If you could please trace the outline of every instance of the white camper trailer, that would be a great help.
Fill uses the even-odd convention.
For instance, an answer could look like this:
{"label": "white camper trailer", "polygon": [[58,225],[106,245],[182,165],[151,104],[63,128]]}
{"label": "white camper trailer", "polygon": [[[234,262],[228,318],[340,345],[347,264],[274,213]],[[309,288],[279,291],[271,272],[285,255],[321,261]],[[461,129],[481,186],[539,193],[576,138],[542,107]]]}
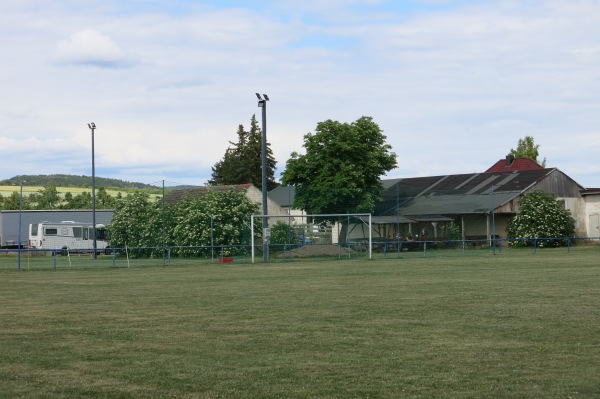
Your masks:
{"label": "white camper trailer", "polygon": [[[57,222],[59,223],[43,222],[29,225],[29,248],[36,249],[71,251],[93,251],[94,233],[93,224],[89,223],[81,223],[70,221]],[[101,224],[96,224],[96,246],[97,250],[103,250],[109,246],[105,226]]]}

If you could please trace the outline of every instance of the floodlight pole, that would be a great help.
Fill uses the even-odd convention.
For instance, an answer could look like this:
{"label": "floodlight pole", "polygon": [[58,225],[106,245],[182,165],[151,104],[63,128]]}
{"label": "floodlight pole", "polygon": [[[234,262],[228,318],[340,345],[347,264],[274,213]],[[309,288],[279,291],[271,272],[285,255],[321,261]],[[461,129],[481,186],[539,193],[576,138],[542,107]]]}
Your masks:
{"label": "floodlight pole", "polygon": [[93,220],[92,221],[93,225],[92,229],[93,233],[93,259],[97,259],[97,254],[96,249],[97,251],[96,224],[96,216],[95,193],[95,159],[94,155],[95,151],[94,146],[94,134],[96,127],[95,123],[93,122],[87,125],[91,129],[92,147],[92,216]]}
{"label": "floodlight pole", "polygon": [[[258,99],[258,107],[262,107],[262,143],[261,147],[262,165],[262,205],[263,215],[267,215],[268,215],[267,202],[267,147],[266,132],[267,134],[266,125],[266,104],[270,97],[263,93],[264,99],[259,93],[255,93]],[[263,227],[263,259],[266,263],[269,259],[268,252],[268,240],[264,237],[266,229],[268,228],[268,220],[266,216],[264,216],[262,225]]]}
{"label": "floodlight pole", "polygon": [[22,249],[21,242],[22,220],[22,209],[23,187],[23,181],[21,181],[20,188],[20,194],[19,215],[19,220],[18,241],[18,269],[20,272],[21,268],[21,247]]}

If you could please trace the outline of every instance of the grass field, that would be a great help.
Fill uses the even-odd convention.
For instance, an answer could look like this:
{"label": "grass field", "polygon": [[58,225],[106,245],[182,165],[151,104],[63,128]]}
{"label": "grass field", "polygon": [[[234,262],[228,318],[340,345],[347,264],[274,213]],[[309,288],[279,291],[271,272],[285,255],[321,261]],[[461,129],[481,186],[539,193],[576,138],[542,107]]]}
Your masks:
{"label": "grass field", "polygon": [[509,398],[600,398],[600,263],[597,251],[570,254],[472,257],[313,261],[251,265],[200,264],[164,267],[18,271],[0,266],[0,398]]}

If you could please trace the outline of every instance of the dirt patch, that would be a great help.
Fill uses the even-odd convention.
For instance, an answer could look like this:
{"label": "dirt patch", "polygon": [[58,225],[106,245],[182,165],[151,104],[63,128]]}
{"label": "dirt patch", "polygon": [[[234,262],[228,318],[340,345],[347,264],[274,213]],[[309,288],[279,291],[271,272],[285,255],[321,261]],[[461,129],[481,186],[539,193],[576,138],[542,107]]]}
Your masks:
{"label": "dirt patch", "polygon": [[287,251],[279,255],[279,257],[298,257],[321,256],[330,256],[345,255],[347,256],[349,252],[348,248],[340,247],[336,245],[317,245],[313,244],[311,245],[307,245]]}

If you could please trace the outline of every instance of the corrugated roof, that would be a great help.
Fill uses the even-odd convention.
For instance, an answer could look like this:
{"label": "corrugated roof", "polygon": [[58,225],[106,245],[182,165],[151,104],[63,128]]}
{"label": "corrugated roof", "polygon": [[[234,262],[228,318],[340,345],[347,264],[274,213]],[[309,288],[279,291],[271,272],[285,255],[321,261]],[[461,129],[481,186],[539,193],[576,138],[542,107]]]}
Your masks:
{"label": "corrugated roof", "polygon": [[374,214],[379,215],[391,215],[397,213],[397,204],[399,204],[401,214],[411,218],[407,215],[456,214],[483,213],[507,203],[524,192],[556,169],[540,169],[533,170],[493,173],[483,173],[400,179],[386,189],[383,194],[383,200],[376,207]]}
{"label": "corrugated roof", "polygon": [[[376,204],[373,216],[397,218],[398,214],[404,218],[400,223],[404,223],[415,218],[467,214],[486,213],[508,203],[528,191],[537,184],[542,182],[554,173],[560,174],[547,181],[550,187],[558,181],[566,182],[570,181],[574,184],[565,186],[570,193],[553,192],[560,196],[569,196],[574,188],[577,192],[582,188],[570,178],[555,168],[520,170],[505,172],[480,173],[389,179],[381,181],[384,191],[382,195],[382,201]],[[294,193],[289,191],[292,187],[279,187],[280,205],[293,203]],[[597,191],[590,189],[587,194],[597,193]],[[546,189],[557,190],[552,188],[546,187]],[[270,193],[270,198],[275,199]]]}

